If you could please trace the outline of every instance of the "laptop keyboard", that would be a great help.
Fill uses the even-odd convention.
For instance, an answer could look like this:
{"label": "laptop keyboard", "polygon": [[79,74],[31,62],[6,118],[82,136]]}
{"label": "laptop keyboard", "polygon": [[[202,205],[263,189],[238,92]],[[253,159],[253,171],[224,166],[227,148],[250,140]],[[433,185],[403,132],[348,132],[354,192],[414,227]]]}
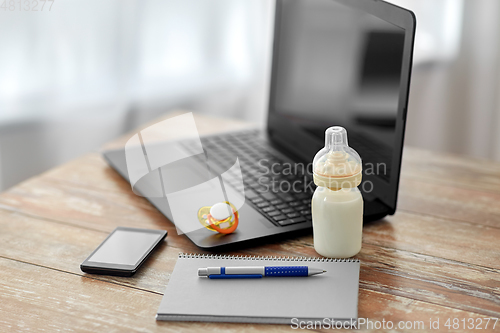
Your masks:
{"label": "laptop keyboard", "polygon": [[277,226],[284,226],[311,221],[311,200],[315,187],[311,175],[300,166],[286,160],[275,150],[267,144],[265,140],[260,136],[261,131],[253,130],[202,138],[202,144],[211,162],[218,164],[222,169],[227,170],[233,165],[238,157],[243,177],[246,201]]}

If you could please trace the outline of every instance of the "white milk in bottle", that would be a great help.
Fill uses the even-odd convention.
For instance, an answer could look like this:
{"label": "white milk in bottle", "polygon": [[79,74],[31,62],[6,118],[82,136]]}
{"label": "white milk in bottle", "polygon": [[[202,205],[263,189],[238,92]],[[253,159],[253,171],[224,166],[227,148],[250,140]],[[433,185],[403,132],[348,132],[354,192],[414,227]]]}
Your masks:
{"label": "white milk in bottle", "polygon": [[363,201],[362,196],[357,186],[361,183],[362,175],[362,166],[361,159],[357,152],[348,146],[347,133],[343,127],[329,127],[325,133],[325,147],[317,153],[313,161],[313,173],[314,181],[317,186],[312,199],[312,214],[314,245],[316,252],[325,257],[338,258],[346,258],[356,255],[361,249],[363,217]]}

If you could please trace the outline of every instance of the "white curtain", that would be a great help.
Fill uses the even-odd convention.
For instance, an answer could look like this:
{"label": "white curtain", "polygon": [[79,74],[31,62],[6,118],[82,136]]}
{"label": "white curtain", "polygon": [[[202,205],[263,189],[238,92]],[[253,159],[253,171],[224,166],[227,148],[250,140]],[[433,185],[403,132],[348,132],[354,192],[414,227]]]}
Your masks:
{"label": "white curtain", "polygon": [[67,115],[73,107],[107,103],[149,103],[153,100],[166,101],[192,99],[192,95],[203,96],[228,87],[241,88],[254,83],[265,60],[264,54],[270,34],[270,22],[272,2],[264,0],[173,0],[165,1],[155,0],[143,1],[131,0],[117,1],[76,0],[53,3],[51,12],[0,11],[0,95],[1,117],[11,116],[18,117],[22,114],[62,113]]}
{"label": "white curtain", "polygon": [[414,10],[417,16],[417,36],[415,52],[416,60],[414,65],[407,123],[406,144],[438,151],[462,154],[476,157],[500,160],[500,2],[496,0],[448,0],[444,1],[426,0],[401,0],[396,2]]}
{"label": "white curtain", "polygon": [[0,10],[0,190],[47,169],[98,147],[105,142],[176,107],[182,107],[208,113],[262,121],[265,108],[268,58],[266,54],[270,45],[273,2],[268,0],[74,0],[54,2],[50,11],[30,11],[15,9]]}
{"label": "white curtain", "polygon": [[[54,2],[51,11],[36,12],[0,10],[0,189],[4,189],[26,178],[98,147],[106,141],[175,107],[183,107],[213,114],[263,122],[267,105],[273,13],[274,3],[270,0],[74,0]],[[417,36],[407,129],[406,144],[446,152],[452,152],[500,160],[500,0],[392,0],[398,4],[414,10],[417,15]]]}

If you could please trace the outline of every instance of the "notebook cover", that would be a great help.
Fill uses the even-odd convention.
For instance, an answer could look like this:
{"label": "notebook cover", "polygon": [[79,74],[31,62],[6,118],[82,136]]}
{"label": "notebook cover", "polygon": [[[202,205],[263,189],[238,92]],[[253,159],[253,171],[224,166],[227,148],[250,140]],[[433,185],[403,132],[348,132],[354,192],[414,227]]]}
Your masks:
{"label": "notebook cover", "polygon": [[[291,324],[294,317],[300,320],[321,320],[325,318],[343,321],[357,320],[358,285],[360,264],[359,260],[341,259],[289,258],[212,256],[180,254],[157,313],[157,320],[224,322],[259,323],[274,323]],[[206,267],[233,266],[283,266],[285,265],[303,265],[326,270],[323,274],[306,277],[265,277],[261,279],[233,279],[215,280],[197,276],[198,268]]]}

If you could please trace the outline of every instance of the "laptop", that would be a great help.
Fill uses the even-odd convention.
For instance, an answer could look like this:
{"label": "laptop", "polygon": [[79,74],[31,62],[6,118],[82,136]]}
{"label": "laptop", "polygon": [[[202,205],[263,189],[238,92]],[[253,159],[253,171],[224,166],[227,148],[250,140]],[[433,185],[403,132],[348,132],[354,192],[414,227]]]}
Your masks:
{"label": "laptop", "polygon": [[[201,227],[184,234],[198,247],[207,250],[230,246],[241,246],[246,242],[258,243],[269,242],[274,237],[288,237],[311,232],[312,224],[310,204],[315,185],[312,181],[311,163],[316,152],[324,146],[324,132],[329,127],[337,125],[345,127],[348,133],[349,145],[357,151],[363,160],[363,182],[359,187],[364,199],[364,222],[374,221],[395,213],[396,209],[411,71],[416,20],[412,12],[389,3],[377,0],[277,0],[275,10],[274,37],[270,91],[267,125],[265,129],[253,129],[200,137],[204,152],[189,160],[189,167],[179,167],[179,173],[189,169],[192,174],[202,174],[209,158],[212,171],[221,175],[239,160],[245,199],[239,211],[239,226],[233,234],[221,235]],[[105,160],[128,181],[127,163],[124,149],[104,151]],[[172,208],[180,209],[165,197],[146,196],[151,203],[173,222]],[[197,218],[197,209],[181,207],[194,222]],[[147,181],[139,192],[148,194]],[[187,141],[184,148],[189,152],[190,146]]]}

